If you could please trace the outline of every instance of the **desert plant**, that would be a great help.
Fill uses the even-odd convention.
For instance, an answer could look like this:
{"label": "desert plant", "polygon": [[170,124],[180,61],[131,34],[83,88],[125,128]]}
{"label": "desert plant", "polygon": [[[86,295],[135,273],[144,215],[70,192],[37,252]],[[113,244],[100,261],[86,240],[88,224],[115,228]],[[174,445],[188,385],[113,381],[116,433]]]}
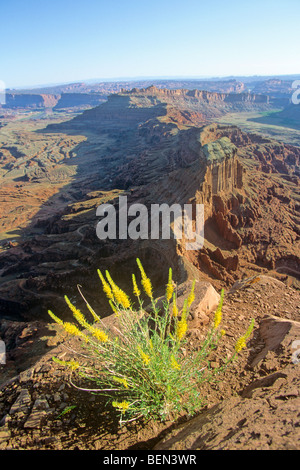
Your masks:
{"label": "desert plant", "polygon": [[[98,270],[103,289],[118,320],[118,325],[113,332],[105,329],[100,317],[82,295],[86,305],[93,317],[94,324],[90,324],[80,310],[65,296],[66,302],[81,328],[69,322],[64,322],[49,310],[49,315],[70,334],[81,338],[85,354],[89,359],[85,364],[75,361],[63,361],[53,358],[56,362],[71,369],[72,373],[71,382],[76,388],[102,394],[120,416],[120,423],[143,417],[163,420],[185,413],[192,415],[204,405],[199,387],[203,382],[208,381],[225,369],[228,365],[246,345],[246,341],[253,328],[253,320],[245,335],[237,341],[235,350],[230,358],[225,360],[218,370],[209,368],[208,356],[217,345],[224,332],[220,327],[221,322],[224,291],[222,291],[219,305],[215,313],[213,324],[199,350],[186,354],[189,309],[194,300],[195,280],[181,311],[178,310],[175,285],[172,279],[172,271],[170,267],[165,296],[158,308],[158,301],[154,299],[152,285],[139,259],[136,260],[141,274],[141,284],[146,295],[150,299],[151,309],[146,313],[141,298],[141,291],[134,274],[132,277],[133,293],[137,300],[138,308],[133,308],[133,304],[127,294],[116,285],[107,270],[104,275]],[[96,384],[97,388],[84,388],[74,383],[73,374]]]}

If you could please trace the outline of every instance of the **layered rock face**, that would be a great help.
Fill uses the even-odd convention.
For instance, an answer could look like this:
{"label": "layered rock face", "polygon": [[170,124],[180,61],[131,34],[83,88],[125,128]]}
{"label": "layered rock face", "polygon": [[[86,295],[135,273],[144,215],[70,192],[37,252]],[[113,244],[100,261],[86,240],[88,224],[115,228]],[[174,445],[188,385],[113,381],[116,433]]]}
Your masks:
{"label": "layered rock face", "polygon": [[[219,93],[203,90],[197,90],[177,89],[173,90],[167,89],[160,89],[155,86],[151,86],[146,89],[134,89],[135,94],[145,94],[145,92],[149,95],[161,97],[164,97],[165,99],[177,97],[184,98],[196,98],[197,101],[203,101],[212,104],[215,102],[238,103],[243,103],[247,102],[252,103],[257,103],[268,104],[269,100],[267,95],[262,95],[260,94],[256,95],[248,93]],[[193,104],[197,106],[196,102]],[[128,93],[132,93],[129,90]]]}
{"label": "layered rock face", "polygon": [[243,167],[237,156],[237,149],[226,136],[203,146],[203,151],[205,155],[208,166],[204,184],[202,190],[205,196],[207,191],[211,193],[212,196],[218,195],[219,193],[224,191],[231,192],[235,189],[239,188],[241,189],[243,185]]}
{"label": "layered rock face", "polygon": [[6,96],[6,102],[3,108],[29,108],[33,109],[42,108],[51,108],[57,105],[61,95],[39,94],[10,94],[9,92]]}

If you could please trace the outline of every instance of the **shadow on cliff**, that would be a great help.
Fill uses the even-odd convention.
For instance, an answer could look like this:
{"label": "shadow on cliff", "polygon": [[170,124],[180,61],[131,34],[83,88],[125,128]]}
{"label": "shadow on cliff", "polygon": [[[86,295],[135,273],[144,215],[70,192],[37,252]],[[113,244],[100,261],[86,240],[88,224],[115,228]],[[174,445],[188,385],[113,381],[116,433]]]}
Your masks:
{"label": "shadow on cliff", "polygon": [[[48,320],[47,309],[55,309],[67,319],[69,314],[62,296],[66,294],[81,307],[85,306],[76,286],[80,285],[86,298],[98,312],[104,312],[104,316],[112,312],[102,292],[101,284],[97,274],[98,267],[103,273],[107,268],[115,280],[126,292],[132,292],[131,273],[139,275],[136,263],[136,256],[141,259],[147,273],[152,280],[156,292],[159,296],[166,285],[169,265],[173,267],[175,275],[180,281],[185,280],[184,272],[178,262],[174,246],[167,241],[161,244],[157,240],[153,243],[148,240],[117,240],[101,241],[96,237],[95,222],[95,209],[83,220],[84,224],[71,220],[64,220],[72,211],[70,205],[86,199],[88,194],[94,191],[106,192],[125,189],[122,174],[118,176],[118,171],[126,156],[122,158],[122,143],[133,142],[138,132],[138,127],[141,122],[166,114],[166,106],[159,104],[146,109],[129,107],[129,97],[113,97],[112,112],[107,109],[107,103],[87,111],[69,121],[59,124],[53,124],[35,132],[41,134],[56,133],[67,135],[82,135],[86,139],[71,150],[76,157],[61,161],[59,165],[77,165],[77,170],[71,181],[65,185],[54,195],[44,202],[25,228],[17,231],[21,241],[18,246],[8,245],[8,249],[0,254],[0,316],[8,318]],[[45,218],[45,210],[50,207],[54,207],[53,214],[49,219]],[[117,155],[117,161],[107,161],[106,155],[112,155],[111,160]],[[57,208],[58,200],[65,200],[65,205]],[[112,194],[112,204],[117,202],[116,196]],[[99,144],[103,151],[98,153]]]}

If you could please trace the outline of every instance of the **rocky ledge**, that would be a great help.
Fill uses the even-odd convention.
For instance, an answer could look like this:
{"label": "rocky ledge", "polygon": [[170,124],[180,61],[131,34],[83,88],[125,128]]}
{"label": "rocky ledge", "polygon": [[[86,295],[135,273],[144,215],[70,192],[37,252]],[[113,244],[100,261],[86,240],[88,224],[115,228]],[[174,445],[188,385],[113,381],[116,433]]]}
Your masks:
{"label": "rocky ledge", "polygon": [[[54,340],[48,342],[48,351],[32,365],[2,385],[0,397],[0,450],[66,449],[117,450],[129,449],[134,450],[191,449],[196,450],[245,449],[294,450],[300,448],[299,348],[300,335],[299,310],[299,292],[275,278],[266,276],[257,276],[236,283],[226,294],[223,309],[223,326],[226,332],[223,343],[210,357],[211,367],[218,367],[219,362],[231,352],[237,338],[245,332],[251,318],[255,318],[255,328],[246,349],[241,353],[239,358],[215,384],[203,387],[203,393],[207,398],[207,404],[201,413],[192,419],[181,418],[178,422],[135,422],[121,428],[100,397],[78,390],[70,385],[69,378],[64,369],[53,362],[52,356],[68,359],[75,356],[76,342],[62,336],[58,330]],[[197,282],[196,298],[189,320],[188,347],[195,347],[203,338],[213,316],[219,295],[209,283]],[[179,302],[185,298],[190,286],[190,280],[179,286]],[[107,325],[113,327],[115,319],[113,315],[106,318]]]}

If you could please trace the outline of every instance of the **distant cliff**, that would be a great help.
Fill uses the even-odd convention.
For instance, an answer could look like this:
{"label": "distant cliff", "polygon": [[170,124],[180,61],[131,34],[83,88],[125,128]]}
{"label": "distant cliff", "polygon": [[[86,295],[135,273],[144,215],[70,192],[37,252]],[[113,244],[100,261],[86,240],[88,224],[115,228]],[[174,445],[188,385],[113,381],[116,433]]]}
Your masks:
{"label": "distant cliff", "polygon": [[252,103],[269,104],[269,98],[267,95],[244,93],[222,93],[202,90],[196,89],[192,90],[184,89],[160,89],[154,86],[151,86],[146,89],[138,89],[136,88],[126,93],[144,94],[151,95],[156,95],[159,97],[167,97],[165,98],[173,97],[187,97],[188,99],[195,98],[201,101],[205,101],[208,103],[222,102],[227,103],[243,103],[247,102]]}
{"label": "distant cliff", "polygon": [[55,107],[60,98],[60,95],[40,94],[6,94],[6,104],[2,106],[5,108],[28,108],[32,109],[49,108]]}
{"label": "distant cliff", "polygon": [[68,108],[87,107],[91,107],[99,105],[99,104],[107,99],[102,93],[73,93],[51,94],[22,94],[18,93],[12,94],[8,93],[6,96],[6,104],[2,106],[3,108],[14,109],[44,109],[53,108],[57,110]]}

